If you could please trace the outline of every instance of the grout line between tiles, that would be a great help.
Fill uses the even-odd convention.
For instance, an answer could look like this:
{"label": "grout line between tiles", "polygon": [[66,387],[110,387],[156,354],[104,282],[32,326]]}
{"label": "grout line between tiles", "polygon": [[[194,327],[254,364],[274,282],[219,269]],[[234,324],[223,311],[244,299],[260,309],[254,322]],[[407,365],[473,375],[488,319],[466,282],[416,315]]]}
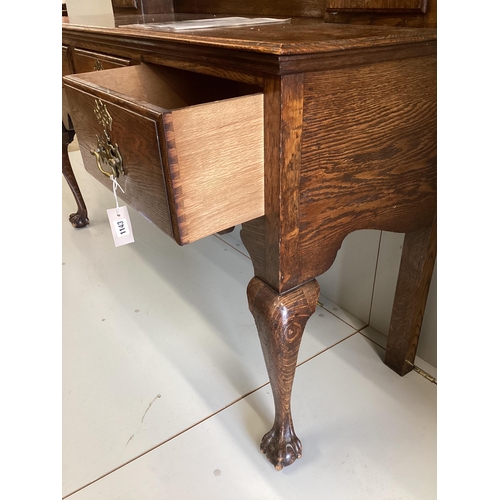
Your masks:
{"label": "grout line between tiles", "polygon": [[218,235],[216,234],[212,235],[214,236],[221,241],[248,259],[251,260],[251,258],[246,254],[231,244],[229,243]]}
{"label": "grout line between tiles", "polygon": [[324,310],[350,327],[356,330],[357,332],[369,326],[370,325],[366,324],[358,329],[353,325],[349,323],[344,319],[337,315],[333,312],[331,310],[327,309],[325,305],[320,302],[318,302],[318,306]]}
{"label": "grout line between tiles", "polygon": [[[412,370],[419,374],[419,375],[423,377],[428,381],[436,385],[437,385],[437,377],[434,377],[421,368],[414,364],[412,364]],[[359,330],[359,334],[360,332],[365,338],[379,347],[385,351],[387,351],[385,347],[379,344],[371,338],[362,332],[362,330],[368,327],[370,325],[366,325],[361,329]]]}
{"label": "grout line between tiles", "polygon": [[340,340],[334,344],[324,349],[305,360],[299,363],[298,362],[296,366],[297,368],[300,366],[313,359],[332,348],[336,346],[360,332],[357,330],[352,333],[346,337]]}
{"label": "grout line between tiles", "polygon": [[[271,382],[267,382],[233,401],[222,408],[211,414],[174,435],[140,454],[126,462],[116,467],[110,471],[84,485],[62,497],[63,500],[71,496],[111,474],[140,458],[161,446],[169,442],[220,413],[242,400],[271,383]],[[361,332],[357,330],[335,343],[296,365],[297,368],[302,365],[341,343],[354,335]],[[331,315],[335,315],[329,311]]]}
{"label": "grout line between tiles", "polygon": [[62,497],[63,500],[69,497],[91,485],[111,474],[131,463],[149,453],[159,447],[176,438],[227,409],[242,400],[271,383],[267,382],[242,396],[220,409],[197,422],[160,443],[145,451],[133,458],[95,479]]}
{"label": "grout line between tiles", "polygon": [[364,327],[360,329],[359,333],[361,333],[365,338],[373,343],[385,351],[386,351],[386,347],[383,346],[379,344],[374,340],[367,335],[363,333],[362,329],[363,330],[369,326],[370,325],[365,325]]}
{"label": "grout line between tiles", "polygon": [[371,318],[372,309],[374,297],[374,293],[376,284],[378,265],[379,261],[381,244],[382,236],[382,231],[380,231],[379,241],[378,245],[376,261],[375,269],[374,274],[374,279],[372,289],[368,319],[368,324],[370,324]]}

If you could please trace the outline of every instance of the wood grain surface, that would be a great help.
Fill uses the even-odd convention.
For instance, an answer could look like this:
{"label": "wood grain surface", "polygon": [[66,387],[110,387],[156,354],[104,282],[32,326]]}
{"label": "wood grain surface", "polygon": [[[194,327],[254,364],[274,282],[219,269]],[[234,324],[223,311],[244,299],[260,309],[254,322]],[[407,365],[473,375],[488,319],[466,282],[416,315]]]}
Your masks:
{"label": "wood grain surface", "polygon": [[75,124],[86,169],[110,189],[111,183],[98,169],[91,151],[96,149],[96,135],[103,132],[93,113],[96,98],[103,100],[113,118],[112,141],[119,145],[126,174],[118,180],[126,192],[119,196],[181,244],[185,244],[264,215],[263,128],[263,94],[239,95],[255,89],[246,85],[166,68],[137,65],[116,70],[107,70],[68,77],[65,81],[72,108],[71,116]]}
{"label": "wood grain surface", "polygon": [[315,279],[285,294],[280,294],[256,277],[249,282],[247,291],[249,306],[255,320],[269,376],[275,404],[275,419],[272,429],[264,435],[261,444],[261,450],[278,471],[289,465],[302,456],[302,444],[295,434],[291,412],[291,394],[300,344],[306,323],[315,310],[320,288]]}
{"label": "wood grain surface", "polygon": [[413,367],[430,284],[437,252],[437,222],[435,218],[433,223],[429,226],[405,235],[401,261],[392,313],[385,358],[384,362],[395,371],[402,376],[411,371]]}
{"label": "wood grain surface", "polygon": [[263,95],[256,94],[172,111],[164,116],[169,172],[171,180],[180,241],[185,244],[263,215],[264,211]]}
{"label": "wood grain surface", "polygon": [[305,86],[303,144],[300,194],[300,264],[302,280],[317,276],[329,268],[344,237],[350,232],[360,229],[379,229],[398,232],[409,232],[431,224],[436,208],[436,156],[437,146],[436,117],[436,57],[430,56],[399,61],[348,68],[341,71],[306,75]]}
{"label": "wood grain surface", "polygon": [[295,17],[299,16],[310,17],[323,17],[325,6],[325,0],[275,0],[271,2],[268,0],[255,0],[251,1],[231,0],[174,0],[174,11],[179,13],[214,14],[222,14],[244,16],[272,16]]}
{"label": "wood grain surface", "polygon": [[426,12],[428,0],[326,0],[326,8],[333,10],[344,10],[379,11],[414,11],[424,13]]}
{"label": "wood grain surface", "polygon": [[[335,23],[365,25],[380,25],[402,27],[433,28],[437,28],[437,0],[357,0],[353,2],[346,0],[327,0],[327,8],[325,17],[325,21]],[[357,5],[357,9],[352,7]]]}
{"label": "wood grain surface", "polygon": [[109,69],[118,67],[127,66],[130,64],[130,59],[118,57],[107,54],[79,49],[75,48],[72,53],[72,58],[74,69],[74,73],[82,73],[94,71],[96,70],[96,61],[98,61],[103,69]]}
{"label": "wood grain surface", "polygon": [[[384,26],[356,26],[325,23],[322,19],[306,18],[293,18],[290,23],[275,25],[263,25],[256,29],[249,27],[204,30],[187,33],[146,30],[124,26],[116,28],[104,28],[71,24],[63,24],[63,43],[67,43],[64,37],[76,37],[99,42],[100,47],[110,44],[122,43],[130,45],[138,44],[146,50],[148,42],[161,48],[164,44],[176,42],[194,47],[222,48],[262,54],[287,55],[295,55],[342,51],[356,49],[368,49],[420,42],[428,42],[437,40],[436,29],[409,29],[405,30]],[[226,55],[230,58],[234,57],[235,53]]]}

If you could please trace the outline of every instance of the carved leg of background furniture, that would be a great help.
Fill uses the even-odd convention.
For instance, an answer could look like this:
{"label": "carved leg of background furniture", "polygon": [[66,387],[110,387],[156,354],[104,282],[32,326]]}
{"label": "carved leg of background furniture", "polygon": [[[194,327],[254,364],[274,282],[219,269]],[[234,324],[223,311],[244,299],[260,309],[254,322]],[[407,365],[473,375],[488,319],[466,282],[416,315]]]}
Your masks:
{"label": "carved leg of background furniture", "polygon": [[271,384],[275,406],[275,419],[273,427],[263,438],[260,446],[261,450],[278,471],[289,465],[302,456],[302,446],[294,431],[290,404],[292,387],[301,339],[306,323],[315,310],[319,292],[319,286],[316,280],[310,281],[288,292],[280,294],[259,279],[254,277],[249,283],[247,292],[250,310],[254,316]]}
{"label": "carved leg of background furniture", "polygon": [[392,369],[402,376],[412,370],[417,348],[429,288],[436,258],[436,219],[431,226],[405,235],[402,256],[396,291],[388,337],[386,353],[384,362]]}
{"label": "carved leg of background furniture", "polygon": [[86,206],[75,177],[70,162],[68,152],[68,146],[73,140],[75,133],[73,130],[67,130],[63,122],[62,129],[62,172],[74,196],[77,206],[77,212],[70,215],[69,220],[74,227],[77,228],[85,227],[89,222]]}

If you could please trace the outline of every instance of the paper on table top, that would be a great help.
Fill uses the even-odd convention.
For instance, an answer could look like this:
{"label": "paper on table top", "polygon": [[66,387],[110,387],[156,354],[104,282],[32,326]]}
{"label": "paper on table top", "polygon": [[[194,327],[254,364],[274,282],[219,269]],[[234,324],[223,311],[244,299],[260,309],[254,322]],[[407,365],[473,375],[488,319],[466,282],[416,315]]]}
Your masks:
{"label": "paper on table top", "polygon": [[123,25],[120,27],[136,28],[165,31],[183,31],[205,29],[213,28],[230,27],[250,26],[257,25],[270,24],[289,23],[292,19],[260,18],[228,17],[223,18],[214,18],[190,20],[179,21],[160,23],[151,23],[127,25]]}

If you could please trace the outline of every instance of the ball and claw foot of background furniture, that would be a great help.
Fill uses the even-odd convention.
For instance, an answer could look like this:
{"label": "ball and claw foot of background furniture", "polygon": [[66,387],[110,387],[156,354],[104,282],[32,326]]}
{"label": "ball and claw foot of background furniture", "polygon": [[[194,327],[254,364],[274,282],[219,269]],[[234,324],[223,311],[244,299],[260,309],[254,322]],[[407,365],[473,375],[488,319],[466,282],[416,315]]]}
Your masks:
{"label": "ball and claw foot of background furniture", "polygon": [[74,139],[75,133],[73,130],[67,130],[63,122],[62,127],[62,172],[74,196],[77,206],[77,212],[69,215],[69,220],[73,227],[78,228],[82,228],[89,224],[87,209],[71,166],[68,153],[68,147]]}

